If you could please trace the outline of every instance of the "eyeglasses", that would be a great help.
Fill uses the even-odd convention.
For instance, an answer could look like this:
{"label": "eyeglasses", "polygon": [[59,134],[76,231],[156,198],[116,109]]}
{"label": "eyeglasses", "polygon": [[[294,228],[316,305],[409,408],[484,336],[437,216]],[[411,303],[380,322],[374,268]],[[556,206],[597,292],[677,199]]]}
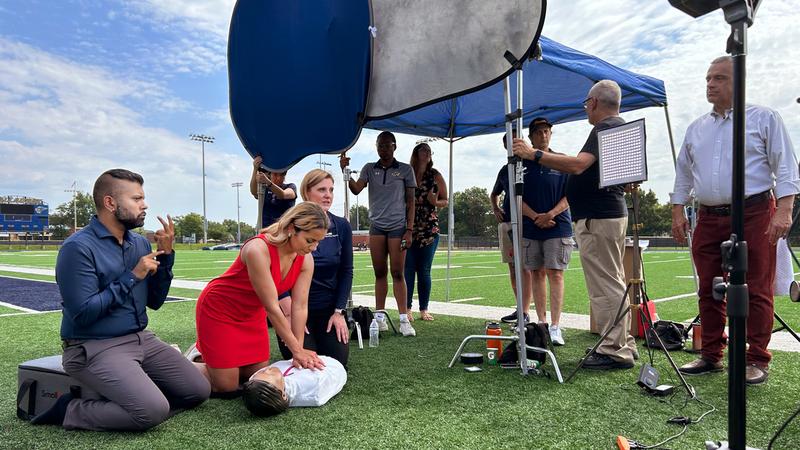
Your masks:
{"label": "eyeglasses", "polygon": [[583,100],[583,108],[586,109],[588,108],[588,102],[594,98],[592,97],[587,97],[587,98]]}

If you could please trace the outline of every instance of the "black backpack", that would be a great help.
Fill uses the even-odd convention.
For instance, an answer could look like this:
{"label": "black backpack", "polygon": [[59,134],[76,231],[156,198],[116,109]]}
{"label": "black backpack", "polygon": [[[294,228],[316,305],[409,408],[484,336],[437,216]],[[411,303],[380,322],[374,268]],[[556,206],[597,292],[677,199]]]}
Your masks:
{"label": "black backpack", "polygon": [[646,335],[645,345],[650,348],[661,348],[658,341],[655,336],[656,333],[660,338],[664,345],[665,350],[671,351],[684,348],[685,342],[684,325],[670,321],[660,320],[654,323],[653,328],[647,330]]}
{"label": "black backpack", "polygon": [[[367,307],[359,306],[352,308],[350,314],[353,322],[359,324],[361,331],[362,339],[369,339],[369,327],[374,317],[374,313]],[[355,326],[353,326],[350,339],[353,341],[358,341],[358,335]]]}
{"label": "black backpack", "polygon": [[[526,325],[525,337],[526,345],[541,348],[547,349],[552,351],[552,342],[550,338],[549,329],[548,325],[544,323],[530,323]],[[512,342],[505,347],[501,356],[498,362],[500,364],[510,364],[518,362],[517,342]],[[538,361],[542,366],[546,361],[547,356],[544,352],[527,349],[527,359]]]}

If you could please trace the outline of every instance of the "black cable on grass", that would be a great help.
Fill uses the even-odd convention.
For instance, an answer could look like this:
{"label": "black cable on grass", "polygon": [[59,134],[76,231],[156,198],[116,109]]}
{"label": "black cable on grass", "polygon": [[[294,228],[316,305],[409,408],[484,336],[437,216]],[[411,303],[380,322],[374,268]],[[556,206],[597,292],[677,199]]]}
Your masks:
{"label": "black cable on grass", "polygon": [[[655,444],[650,445],[646,445],[634,440],[628,439],[629,444],[631,449],[647,449],[651,450],[658,449],[664,449],[661,446],[680,437],[686,433],[689,425],[700,423],[708,415],[716,411],[715,406],[702,400],[698,397],[691,398],[687,395],[678,397],[677,392],[664,399],[658,399],[659,402],[674,408],[673,401],[676,398],[683,398],[683,406],[675,410],[676,416],[668,419],[667,423],[671,423],[683,425],[683,429],[679,432]],[[681,410],[687,406],[692,399],[710,408],[699,416],[696,420],[686,416],[679,416]],[[794,416],[785,423],[783,427],[776,434],[780,434],[782,430],[794,417],[800,413],[800,408]],[[619,386],[624,390],[630,389],[623,385]],[[641,390],[643,395],[647,394]]]}
{"label": "black cable on grass", "polygon": [[768,445],[767,450],[771,450],[774,443],[780,435],[785,429],[800,413],[800,406],[781,426],[776,432],[771,439]]}

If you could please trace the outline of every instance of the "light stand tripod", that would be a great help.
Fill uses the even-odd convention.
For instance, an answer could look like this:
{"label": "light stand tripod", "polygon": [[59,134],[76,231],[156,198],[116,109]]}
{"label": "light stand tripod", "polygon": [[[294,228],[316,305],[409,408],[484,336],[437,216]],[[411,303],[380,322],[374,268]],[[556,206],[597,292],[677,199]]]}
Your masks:
{"label": "light stand tripod", "polygon": [[670,0],[671,5],[696,18],[719,8],[723,9],[725,20],[731,27],[731,33],[728,39],[726,51],[733,57],[733,132],[731,222],[732,233],[729,240],[721,244],[723,269],[730,274],[729,283],[724,283],[722,279],[715,279],[713,291],[727,296],[727,312],[729,328],[728,373],[728,445],[733,449],[746,449],[746,397],[745,366],[746,324],[749,300],[746,282],[747,262],[747,244],[744,238],[745,148],[745,126],[746,116],[745,105],[747,32],[752,23],[760,0],[733,0],[705,1]]}
{"label": "light stand tripod", "polygon": [[[638,316],[642,319],[641,323],[645,324],[646,334],[650,334],[657,342],[659,347],[665,356],[690,398],[695,398],[696,394],[693,387],[687,383],[660,337],[655,331],[650,311],[647,304],[650,300],[644,288],[644,281],[641,277],[641,257],[639,249],[639,230],[641,226],[638,219],[639,209],[639,185],[633,184],[631,190],[633,222],[631,226],[633,237],[632,278],[629,279],[614,321],[604,332],[587,354],[582,358],[567,378],[567,382],[574,377],[589,356],[593,355],[601,344],[612,331],[630,312],[628,305],[629,294],[633,294],[633,304],[638,306]],[[653,364],[652,352],[650,350],[650,364]]]}
{"label": "light stand tripod", "polygon": [[[523,302],[521,244],[522,200],[524,168],[521,160],[513,154],[513,129],[517,130],[519,136],[522,136],[523,73],[522,68],[523,61],[517,59],[507,51],[505,56],[516,70],[517,89],[516,94],[516,110],[511,111],[511,99],[510,76],[505,78],[504,83],[506,121],[506,145],[508,160],[507,168],[508,172],[510,202],[514,266],[516,283],[516,296],[517,334],[513,336],[473,335],[465,337],[447,367],[452,367],[467,343],[471,340],[508,340],[517,343],[519,365],[523,376],[528,374],[530,370],[527,355],[527,350],[533,350],[545,353],[552,362],[558,381],[563,382],[562,376],[554,354],[548,349],[526,345],[526,329],[523,308]],[[511,126],[514,121],[516,126]]]}

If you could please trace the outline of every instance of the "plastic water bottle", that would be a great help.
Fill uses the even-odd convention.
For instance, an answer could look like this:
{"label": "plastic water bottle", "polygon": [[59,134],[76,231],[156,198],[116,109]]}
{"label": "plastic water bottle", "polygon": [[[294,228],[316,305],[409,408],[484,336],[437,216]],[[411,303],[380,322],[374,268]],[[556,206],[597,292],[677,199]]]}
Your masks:
{"label": "plastic water bottle", "polygon": [[378,347],[379,343],[379,327],[377,319],[373,318],[372,322],[370,323],[369,330],[369,347]]}

